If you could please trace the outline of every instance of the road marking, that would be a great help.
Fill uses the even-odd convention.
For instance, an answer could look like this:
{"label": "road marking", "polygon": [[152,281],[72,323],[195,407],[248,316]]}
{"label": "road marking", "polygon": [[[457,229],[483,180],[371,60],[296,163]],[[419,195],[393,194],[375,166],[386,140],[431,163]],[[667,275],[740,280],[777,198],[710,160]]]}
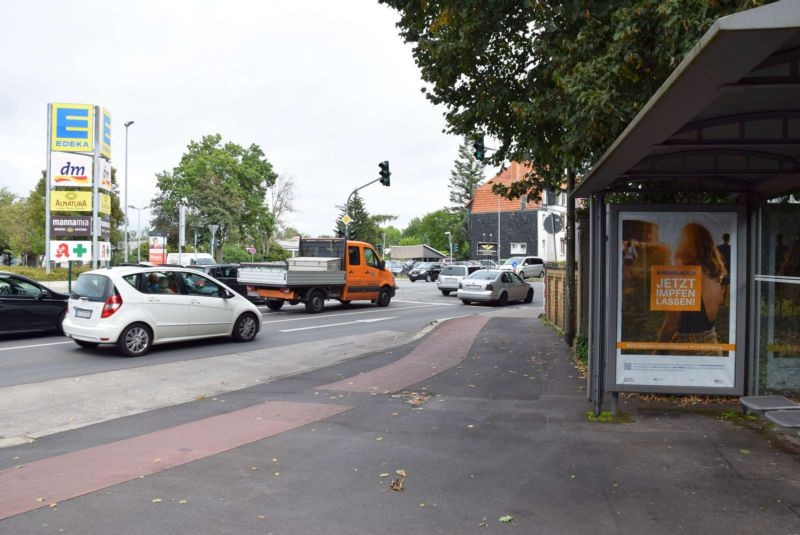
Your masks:
{"label": "road marking", "polygon": [[300,331],[317,329],[340,326],[357,324],[360,323],[372,323],[387,320],[394,319],[397,317],[384,317],[382,318],[365,319],[347,322],[333,324],[329,324],[314,326],[299,328],[280,330],[280,332],[284,333]]}
{"label": "road marking", "polygon": [[[389,309],[385,308],[381,309],[374,308],[364,311],[340,313],[341,314],[335,314],[335,317],[369,314],[392,312],[395,312],[400,310],[404,310],[436,306],[436,304],[426,304],[424,305],[416,306],[400,307]],[[262,324],[267,324],[298,321],[306,321],[320,318],[317,315],[311,314],[296,318],[282,319],[278,320],[262,321]]]}
{"label": "road marking", "polygon": [[41,344],[35,344],[23,346],[8,347],[0,348],[0,351],[5,351],[10,350],[21,349],[32,348],[57,345],[68,344],[74,343],[71,341],[64,342],[47,343]]}
{"label": "road marking", "polygon": [[261,404],[150,433],[58,456],[47,458],[0,471],[0,520],[9,517],[48,506],[118,484],[134,480],[197,460],[202,459],[340,414],[353,408],[347,405],[271,401]]}
{"label": "road marking", "polygon": [[[425,304],[431,306],[459,306],[459,303],[435,303],[415,301],[398,299],[395,299],[394,302],[404,303]],[[413,308],[412,306],[407,308]]]}

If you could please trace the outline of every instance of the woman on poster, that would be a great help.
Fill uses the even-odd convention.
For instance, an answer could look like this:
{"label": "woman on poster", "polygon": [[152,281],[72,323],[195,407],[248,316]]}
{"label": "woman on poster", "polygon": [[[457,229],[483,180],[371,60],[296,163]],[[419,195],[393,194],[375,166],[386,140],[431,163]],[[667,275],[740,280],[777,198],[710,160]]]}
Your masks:
{"label": "woman on poster", "polygon": [[622,253],[623,259],[623,280],[628,280],[632,278],[632,269],[634,261],[638,256],[636,248],[630,240],[625,240]]}
{"label": "woman on poster", "polygon": [[[682,228],[679,242],[674,255],[676,265],[687,265],[700,266],[702,273],[701,296],[701,309],[697,311],[672,311],[668,312],[660,331],[658,342],[715,344],[719,343],[714,326],[718,314],[723,300],[722,280],[727,274],[724,261],[710,233],[704,226],[697,223],[689,223]],[[722,356],[722,351],[705,351],[692,354],[704,356]],[[686,354],[682,351],[672,351],[676,354]]]}

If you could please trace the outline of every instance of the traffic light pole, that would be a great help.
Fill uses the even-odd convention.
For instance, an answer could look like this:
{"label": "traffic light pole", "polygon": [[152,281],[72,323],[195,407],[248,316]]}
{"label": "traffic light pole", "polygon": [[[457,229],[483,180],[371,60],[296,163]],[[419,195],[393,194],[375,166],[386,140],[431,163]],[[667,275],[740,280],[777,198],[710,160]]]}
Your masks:
{"label": "traffic light pole", "polygon": [[[345,207],[345,212],[348,216],[350,215],[346,213],[349,211],[349,205],[354,194],[360,190],[372,184],[381,180],[381,178],[378,178],[363,185],[353,190],[348,197]],[[349,223],[345,223],[345,239],[349,239]]]}

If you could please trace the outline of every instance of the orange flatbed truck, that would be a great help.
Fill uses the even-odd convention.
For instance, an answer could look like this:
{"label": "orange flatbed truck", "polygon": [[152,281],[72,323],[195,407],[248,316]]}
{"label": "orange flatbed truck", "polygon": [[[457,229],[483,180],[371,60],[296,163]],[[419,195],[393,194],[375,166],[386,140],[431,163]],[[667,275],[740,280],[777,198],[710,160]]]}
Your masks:
{"label": "orange flatbed truck", "polygon": [[308,313],[322,312],[326,300],[335,299],[346,305],[353,301],[368,300],[380,307],[388,306],[396,291],[396,283],[393,275],[373,247],[368,243],[337,238],[300,239],[298,256],[282,262],[242,263],[238,269],[238,283],[246,286],[248,295],[266,298],[268,307],[272,310],[279,310],[286,301],[291,304],[304,303]]}

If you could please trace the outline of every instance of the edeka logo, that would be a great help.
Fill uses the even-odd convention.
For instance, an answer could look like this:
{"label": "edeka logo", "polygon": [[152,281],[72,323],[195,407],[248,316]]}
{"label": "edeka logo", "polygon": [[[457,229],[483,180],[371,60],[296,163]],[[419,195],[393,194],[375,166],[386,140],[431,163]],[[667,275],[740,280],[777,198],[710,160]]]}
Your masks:
{"label": "edeka logo", "polygon": [[73,104],[53,103],[51,120],[52,124],[51,137],[51,150],[69,152],[93,152],[93,145],[94,119],[93,106],[86,104]]}
{"label": "edeka logo", "polygon": [[89,191],[52,191],[50,200],[51,207],[51,211],[56,212],[90,212],[92,209],[91,199],[93,194]]}
{"label": "edeka logo", "polygon": [[101,153],[102,156],[104,156],[110,160],[111,158],[111,114],[107,110],[103,108],[101,113],[102,119]]}

